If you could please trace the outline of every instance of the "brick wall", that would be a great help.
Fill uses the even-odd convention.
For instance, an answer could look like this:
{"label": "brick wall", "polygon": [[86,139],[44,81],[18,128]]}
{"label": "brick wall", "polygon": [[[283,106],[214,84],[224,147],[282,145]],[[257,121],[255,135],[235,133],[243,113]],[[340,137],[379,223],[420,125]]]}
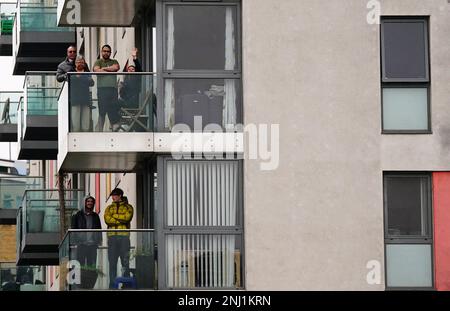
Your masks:
{"label": "brick wall", "polygon": [[16,262],[16,234],[15,225],[0,225],[0,262]]}

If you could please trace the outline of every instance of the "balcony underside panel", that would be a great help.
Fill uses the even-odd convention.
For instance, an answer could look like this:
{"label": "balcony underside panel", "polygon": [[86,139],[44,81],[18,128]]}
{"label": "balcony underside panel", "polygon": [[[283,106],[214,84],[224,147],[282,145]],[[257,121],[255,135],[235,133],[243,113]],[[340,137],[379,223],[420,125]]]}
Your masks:
{"label": "balcony underside panel", "polygon": [[0,142],[17,142],[17,132],[18,134],[17,124],[0,124]]}
{"label": "balcony underside panel", "polygon": [[56,160],[58,151],[58,141],[25,141],[21,140],[19,150],[18,160]]}
{"label": "balcony underside panel", "polygon": [[133,172],[138,169],[137,164],[144,158],[150,154],[141,153],[111,152],[72,152],[67,155],[61,167],[61,171],[68,172],[90,173],[99,172]]}
{"label": "balcony underside panel", "polygon": [[21,253],[17,259],[17,263],[15,263],[19,266],[34,265],[58,265],[59,263],[59,256],[58,252],[52,252],[50,253]]}
{"label": "balcony underside panel", "polygon": [[[64,58],[68,46],[76,42],[75,32],[39,32],[28,31],[24,32],[21,32],[19,45],[17,55],[17,57],[58,57],[61,62]],[[52,69],[56,71],[56,68]]]}
{"label": "balcony underside panel", "polygon": [[[13,75],[25,75],[25,71],[56,71],[58,64],[64,60],[64,56],[63,57],[59,56],[60,57],[16,57],[15,60],[13,72]],[[65,51],[62,55],[66,54]],[[67,45],[66,48],[67,50]]]}
{"label": "balcony underside panel", "polygon": [[10,35],[1,35],[0,38],[0,56],[12,56],[12,36]]}
{"label": "balcony underside panel", "polygon": [[60,234],[57,232],[53,233],[27,233],[25,237],[25,242],[22,249],[22,253],[58,253],[59,246],[60,240]]}
{"label": "balcony underside panel", "polygon": [[[90,0],[79,0],[79,10],[71,5],[68,0],[59,0],[58,6],[58,20],[59,26],[107,26],[122,27],[131,26],[135,20],[137,14],[144,4],[147,6],[154,6],[154,0],[98,0],[94,1]],[[74,17],[80,17],[78,19]]]}
{"label": "balcony underside panel", "polygon": [[53,141],[57,141],[58,137],[58,116],[41,116],[27,115],[27,126],[24,135],[24,140],[38,140]]}
{"label": "balcony underside panel", "polygon": [[0,208],[0,225],[12,225],[16,224],[17,218],[17,209],[6,209]]}

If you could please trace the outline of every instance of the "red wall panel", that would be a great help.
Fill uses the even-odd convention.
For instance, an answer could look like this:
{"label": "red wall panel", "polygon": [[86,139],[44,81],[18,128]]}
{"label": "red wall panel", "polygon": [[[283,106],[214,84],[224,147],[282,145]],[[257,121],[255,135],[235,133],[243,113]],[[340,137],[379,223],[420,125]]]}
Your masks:
{"label": "red wall panel", "polygon": [[433,201],[434,223],[434,246],[435,268],[435,286],[437,290],[444,291],[450,291],[450,172],[435,172],[433,175]]}

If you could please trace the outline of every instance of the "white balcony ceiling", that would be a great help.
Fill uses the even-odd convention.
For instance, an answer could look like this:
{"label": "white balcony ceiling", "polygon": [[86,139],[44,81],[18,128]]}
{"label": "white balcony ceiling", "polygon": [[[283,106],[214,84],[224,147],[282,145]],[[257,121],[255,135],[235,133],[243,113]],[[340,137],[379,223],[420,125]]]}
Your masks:
{"label": "white balcony ceiling", "polygon": [[[74,7],[72,5],[73,1],[67,0],[58,0],[58,26],[120,26],[125,27],[131,25],[135,16],[137,11],[145,0],[78,0],[80,9],[79,11]],[[80,12],[79,16],[74,15]]]}

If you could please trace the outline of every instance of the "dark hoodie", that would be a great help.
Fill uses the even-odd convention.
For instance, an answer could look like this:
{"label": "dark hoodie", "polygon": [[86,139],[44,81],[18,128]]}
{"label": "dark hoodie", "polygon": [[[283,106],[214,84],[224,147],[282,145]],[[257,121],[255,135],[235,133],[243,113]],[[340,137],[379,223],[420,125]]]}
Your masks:
{"label": "dark hoodie", "polygon": [[[83,210],[78,211],[72,218],[71,227],[73,229],[101,229],[101,224],[100,219],[98,215],[95,211],[95,199],[91,196],[86,196],[84,199],[84,205]],[[81,233],[75,233],[80,238],[75,240],[83,241],[88,244],[92,244],[101,245],[101,236],[102,236],[101,232],[93,232]],[[85,210],[86,208],[86,200],[90,198],[94,199],[94,204],[93,211],[88,215]]]}

